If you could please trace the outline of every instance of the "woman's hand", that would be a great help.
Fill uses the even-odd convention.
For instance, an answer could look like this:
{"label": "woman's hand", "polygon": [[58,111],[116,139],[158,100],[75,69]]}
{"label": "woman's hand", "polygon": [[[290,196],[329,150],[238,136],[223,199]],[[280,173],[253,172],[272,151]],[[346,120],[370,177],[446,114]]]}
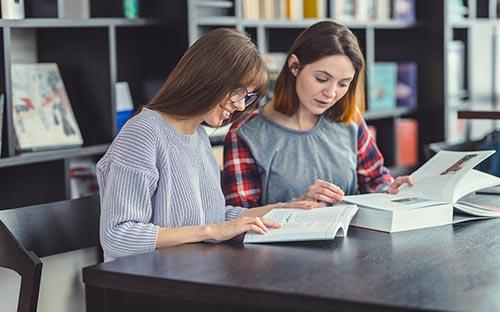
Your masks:
{"label": "woman's hand", "polygon": [[309,201],[323,202],[328,203],[335,204],[343,201],[344,192],[337,186],[333,184],[323,180],[317,179],[308,189],[307,193],[300,197],[296,199],[300,200],[301,199]]}
{"label": "woman's hand", "polygon": [[410,176],[401,176],[396,178],[387,191],[387,193],[392,194],[397,194],[399,191],[399,187],[405,183],[409,185],[409,186],[413,186],[415,184]]}
{"label": "woman's hand", "polygon": [[222,241],[228,240],[240,234],[251,231],[260,234],[265,234],[269,232],[267,227],[276,228],[280,228],[281,226],[279,223],[262,217],[242,217],[237,219],[220,223],[215,224],[207,225],[207,229],[210,237],[215,240]]}

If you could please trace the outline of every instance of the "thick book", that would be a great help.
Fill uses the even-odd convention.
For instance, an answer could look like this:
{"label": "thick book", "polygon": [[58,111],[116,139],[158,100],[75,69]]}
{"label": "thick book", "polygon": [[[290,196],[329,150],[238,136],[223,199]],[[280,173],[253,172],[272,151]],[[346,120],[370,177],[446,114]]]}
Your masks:
{"label": "thick book", "polygon": [[336,236],[341,237],[347,236],[349,225],[353,217],[359,209],[356,205],[337,205],[328,207],[309,210],[285,208],[283,209],[274,209],[267,213],[264,217],[281,223],[281,228],[277,229],[270,228],[268,233],[264,234],[260,234],[249,232],[245,235],[244,243],[265,243],[295,241],[326,240],[333,240]]}
{"label": "thick book", "polygon": [[83,140],[73,110],[57,65],[53,63],[41,63],[37,64],[12,64],[12,87],[13,119],[18,151],[32,151],[79,146],[83,144]]}
{"label": "thick book", "polygon": [[500,217],[500,210],[496,207],[490,207],[479,204],[460,201],[464,196],[475,191],[500,184],[500,178],[474,169],[473,168],[496,151],[440,151],[411,175],[414,182],[413,188],[406,185],[401,186],[398,194],[377,193],[345,196],[343,201],[358,205],[359,210],[350,225],[386,232],[396,232],[445,225],[465,221],[484,218]]}

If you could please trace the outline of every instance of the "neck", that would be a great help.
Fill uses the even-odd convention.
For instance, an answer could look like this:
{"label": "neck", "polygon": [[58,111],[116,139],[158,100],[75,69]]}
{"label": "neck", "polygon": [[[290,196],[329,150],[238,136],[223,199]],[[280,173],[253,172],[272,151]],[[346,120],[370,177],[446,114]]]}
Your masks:
{"label": "neck", "polygon": [[186,118],[170,114],[166,114],[158,111],[156,111],[166,122],[180,133],[186,135],[193,135],[201,123],[201,121],[195,118],[191,117]]}
{"label": "neck", "polygon": [[264,108],[264,115],[268,118],[277,123],[285,127],[295,130],[302,131],[306,131],[310,130],[315,127],[316,123],[318,122],[319,116],[314,115],[309,112],[299,108],[297,112],[291,116],[287,116],[281,113],[276,111],[272,105],[266,105]]}

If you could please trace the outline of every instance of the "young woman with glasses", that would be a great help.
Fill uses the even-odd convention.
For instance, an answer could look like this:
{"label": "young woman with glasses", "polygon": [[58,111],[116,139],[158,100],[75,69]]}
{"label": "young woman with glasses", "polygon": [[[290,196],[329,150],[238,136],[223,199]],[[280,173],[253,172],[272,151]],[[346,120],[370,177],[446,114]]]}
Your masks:
{"label": "young woman with glasses", "polygon": [[356,38],[345,26],[329,21],[314,24],[300,34],[293,44],[287,56],[286,61],[275,83],[274,99],[242,121],[233,124],[224,142],[224,159],[223,186],[227,204],[249,207],[280,201],[307,200],[330,203],[342,202],[344,194],[383,192],[397,193],[400,185],[404,183],[413,184],[409,176],[399,177],[394,180],[383,163],[383,158],[370,134],[358,108],[364,104],[364,59]]}
{"label": "young woman with glasses", "polygon": [[[255,46],[248,37],[234,30],[219,29],[208,33],[202,37],[188,49],[165,83],[149,104],[145,106],[127,122],[97,165],[97,172],[101,202],[101,241],[106,261],[131,254],[142,253],[178,244],[208,240],[226,240],[247,231],[253,231],[264,234],[268,231],[267,227],[280,227],[277,223],[260,217],[270,210],[281,205],[275,204],[250,210],[233,206],[226,206],[220,184],[220,173],[206,133],[201,124],[217,127],[238,119],[246,110],[256,106],[266,89],[268,84],[266,67]],[[307,209],[321,206],[312,202],[298,202],[294,207]]]}

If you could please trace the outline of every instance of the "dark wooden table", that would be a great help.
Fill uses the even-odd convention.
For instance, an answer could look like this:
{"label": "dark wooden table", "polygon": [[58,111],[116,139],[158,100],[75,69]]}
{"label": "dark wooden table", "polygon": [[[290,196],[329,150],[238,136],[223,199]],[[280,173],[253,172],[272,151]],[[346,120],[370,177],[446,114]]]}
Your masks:
{"label": "dark wooden table", "polygon": [[[87,292],[87,311],[310,311],[399,311],[422,310],[471,311],[500,311],[500,218],[398,233],[388,234],[351,227],[347,238],[337,238],[333,241],[298,242],[277,244],[245,245],[236,242],[220,244],[199,243],[170,248],[155,252],[122,258],[116,261],[85,268],[82,273]],[[500,195],[481,195],[491,203],[500,206]]]}

